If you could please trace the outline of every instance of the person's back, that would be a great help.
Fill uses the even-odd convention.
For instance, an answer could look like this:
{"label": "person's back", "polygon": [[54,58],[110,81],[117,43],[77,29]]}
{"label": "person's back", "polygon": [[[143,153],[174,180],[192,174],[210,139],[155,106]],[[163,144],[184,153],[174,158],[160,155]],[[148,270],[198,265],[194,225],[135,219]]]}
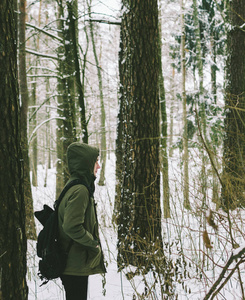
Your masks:
{"label": "person's back", "polygon": [[68,147],[67,154],[68,167],[70,174],[69,182],[75,179],[79,179],[85,183],[71,187],[64,197],[59,207],[58,213],[59,227],[59,240],[61,245],[64,250],[69,249],[68,257],[66,267],[61,277],[66,293],[66,300],[83,300],[87,299],[87,292],[88,276],[94,274],[103,273],[107,272],[105,268],[99,239],[98,224],[95,205],[93,197],[95,176],[97,171],[100,167],[98,163],[99,150],[86,144],[75,142]]}

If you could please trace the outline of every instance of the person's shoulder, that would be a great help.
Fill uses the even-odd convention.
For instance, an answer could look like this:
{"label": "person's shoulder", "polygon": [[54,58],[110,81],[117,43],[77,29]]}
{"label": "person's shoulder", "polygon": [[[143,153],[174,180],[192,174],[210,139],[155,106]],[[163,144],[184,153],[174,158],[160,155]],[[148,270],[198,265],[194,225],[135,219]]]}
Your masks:
{"label": "person's shoulder", "polygon": [[84,195],[89,196],[89,192],[87,187],[85,185],[81,184],[77,184],[73,186],[70,189],[70,193],[80,194]]}

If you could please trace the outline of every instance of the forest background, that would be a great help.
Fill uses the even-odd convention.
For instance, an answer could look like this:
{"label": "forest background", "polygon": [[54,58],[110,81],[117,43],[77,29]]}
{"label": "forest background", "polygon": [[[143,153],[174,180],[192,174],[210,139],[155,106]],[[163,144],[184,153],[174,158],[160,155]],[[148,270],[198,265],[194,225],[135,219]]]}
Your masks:
{"label": "forest background", "polygon": [[59,281],[39,288],[35,250],[36,236],[40,229],[33,216],[33,210],[41,208],[44,203],[52,204],[62,189],[68,177],[65,154],[70,142],[81,141],[100,148],[101,170],[97,179],[96,193],[102,242],[109,273],[101,278],[95,276],[90,285],[103,287],[91,290],[90,299],[241,299],[245,299],[244,268],[244,175],[245,43],[245,2],[240,0],[222,1],[203,0],[171,1],[144,0],[138,1],[56,0],[25,1],[3,0],[0,5],[0,97],[1,101],[0,196],[0,299],[62,299],[64,295]]}

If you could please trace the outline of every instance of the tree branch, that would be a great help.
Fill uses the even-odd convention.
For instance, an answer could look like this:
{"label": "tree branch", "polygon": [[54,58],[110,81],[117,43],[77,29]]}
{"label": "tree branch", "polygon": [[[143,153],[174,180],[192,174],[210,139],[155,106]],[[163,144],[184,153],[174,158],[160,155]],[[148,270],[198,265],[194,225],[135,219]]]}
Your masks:
{"label": "tree branch", "polygon": [[[231,255],[223,269],[218,278],[204,298],[203,300],[207,300],[211,297],[214,292],[216,296],[215,290],[219,291],[227,282],[227,280],[224,281],[224,282],[219,289],[218,286],[223,279],[225,275],[225,274],[229,267],[233,262],[235,260],[242,257],[245,253],[245,243],[244,245],[237,249],[233,251]],[[238,268],[239,264],[243,262],[243,259],[241,259],[236,265],[233,269],[228,277],[230,278],[233,274],[236,268]],[[214,297],[210,298],[213,299],[213,298]]]}
{"label": "tree branch", "polygon": [[29,118],[29,123],[31,121],[33,117],[40,109],[40,108],[52,98],[59,96],[58,93],[57,95],[53,95],[44,100],[36,109]]}
{"label": "tree branch", "polygon": [[42,28],[41,28],[29,23],[26,23],[26,26],[29,27],[34,28],[34,29],[39,31],[52,38],[53,39],[55,39],[61,42],[63,42],[62,38],[59,37],[55,35],[50,33]]}
{"label": "tree branch", "polygon": [[35,74],[37,75],[33,74],[35,75],[27,75],[28,78],[38,78],[42,77],[47,78],[58,78],[62,79],[62,77],[57,75],[45,74]]}
{"label": "tree branch", "polygon": [[84,21],[94,22],[107,24],[112,25],[120,25],[121,23],[121,21],[113,21],[102,19],[96,19],[92,18],[94,19],[87,19]]}
{"label": "tree branch", "polygon": [[[217,295],[220,291],[230,279],[236,270],[237,268],[239,271],[239,265],[245,261],[242,258],[236,265],[224,281],[216,291],[216,292],[213,293],[211,300],[214,299],[215,295],[216,297]],[[244,299],[243,297],[242,299]]]}
{"label": "tree branch", "polygon": [[30,54],[46,58],[52,58],[50,59],[61,60],[56,56],[47,54],[43,54],[34,50],[28,49],[26,47],[26,52]]}
{"label": "tree branch", "polygon": [[58,117],[52,117],[46,120],[45,120],[36,127],[31,134],[31,135],[28,141],[28,146],[31,142],[33,137],[38,129],[43,125],[48,122],[52,120],[58,119],[63,120],[65,120],[65,118],[61,117],[56,116]]}

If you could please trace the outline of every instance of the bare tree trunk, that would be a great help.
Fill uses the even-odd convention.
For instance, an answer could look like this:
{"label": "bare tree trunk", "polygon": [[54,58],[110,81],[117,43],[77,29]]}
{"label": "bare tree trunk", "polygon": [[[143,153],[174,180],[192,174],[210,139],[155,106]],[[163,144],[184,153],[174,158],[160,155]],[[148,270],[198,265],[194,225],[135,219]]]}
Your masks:
{"label": "bare tree trunk", "polygon": [[[156,0],[144,1],[134,1],[124,0],[122,7],[121,37],[119,69],[120,73],[120,112],[122,120],[119,124],[122,134],[118,142],[122,144],[122,161],[117,171],[122,168],[120,181],[121,186],[120,201],[118,216],[118,264],[120,270],[130,263],[147,272],[156,261],[155,260],[162,251],[160,192],[160,174],[159,151],[160,124],[159,119],[160,114],[159,95],[159,40],[158,5]],[[119,152],[117,158],[121,156]]]}
{"label": "bare tree trunk", "polygon": [[[213,100],[215,105],[217,102],[217,75],[216,77],[217,69],[216,61],[217,59],[217,52],[216,47],[217,39],[217,32],[215,32],[215,27],[216,25],[214,9],[212,9],[211,18],[211,23],[210,27],[211,27],[210,31],[211,31],[210,35],[211,43],[210,47],[211,49],[211,55],[212,61],[211,70],[212,92]],[[220,206],[220,199],[219,192],[220,186],[218,178],[214,168],[212,168],[212,201],[217,204],[216,205],[216,209],[218,210]],[[220,144],[218,143],[214,140],[212,143],[213,159],[215,163],[218,170],[220,169],[218,160],[217,159],[217,148]],[[214,111],[214,115],[216,115],[216,111]]]}
{"label": "bare tree trunk", "polygon": [[244,25],[245,15],[245,1],[233,0],[231,2],[227,1],[227,17],[229,24],[227,35],[227,50],[226,73],[225,102],[225,126],[224,149],[223,159],[224,161],[224,166],[223,179],[225,184],[222,190],[222,200],[225,209],[233,209],[240,206],[245,207],[245,198],[244,194],[245,188],[245,126],[244,122],[245,118],[245,54],[245,35],[242,26]]}
{"label": "bare tree trunk", "polygon": [[[50,126],[50,122],[47,122],[45,128],[46,126],[45,139],[44,157],[45,167],[45,172],[44,187],[48,186],[47,185],[48,175],[48,169],[50,169],[51,161],[50,163],[51,156],[50,158],[51,146],[51,140],[50,142],[51,135]],[[48,94],[49,88],[49,80],[50,79],[46,78],[46,97],[48,100],[49,96],[49,92]],[[50,109],[48,106],[46,109],[46,119],[48,120],[50,117]],[[50,104],[50,100],[46,103],[49,105]]]}
{"label": "bare tree trunk", "polygon": [[168,166],[168,162],[167,139],[167,122],[166,103],[164,83],[164,79],[162,69],[162,60],[161,62],[162,55],[161,46],[162,48],[161,37],[161,27],[159,24],[159,85],[160,107],[160,112],[161,118],[160,116],[161,124],[161,140],[160,151],[161,167],[163,183],[163,202],[164,218],[170,218],[170,208],[169,197],[170,199],[169,190],[169,183]]}
{"label": "bare tree trunk", "polygon": [[181,61],[182,83],[182,92],[183,114],[183,126],[184,130],[183,135],[183,143],[184,155],[183,153],[184,171],[183,181],[184,189],[184,207],[188,209],[190,209],[189,195],[189,172],[188,167],[189,163],[188,142],[187,126],[186,97],[186,90],[185,86],[186,82],[186,73],[185,62],[186,64],[185,55],[185,34],[184,13],[184,7],[183,0],[181,0],[181,11],[182,9],[181,18],[181,32],[182,30],[181,37]]}
{"label": "bare tree trunk", "polygon": [[[115,191],[115,197],[113,215],[113,219],[118,225],[118,220],[120,208],[121,195],[122,183],[122,177],[123,165],[122,167],[123,159],[123,106],[120,102],[118,116],[117,115],[118,122],[117,128],[116,147],[115,153],[116,155],[116,167],[115,174],[116,178]],[[123,80],[124,73],[123,66],[120,62],[124,61],[123,60],[123,51],[119,51],[119,70],[120,82],[124,81]],[[123,32],[121,29],[120,36],[120,49],[123,49]],[[123,88],[121,84],[119,90],[120,95],[124,94],[123,93]],[[123,101],[123,97],[121,97],[121,101]]]}
{"label": "bare tree trunk", "polygon": [[[106,137],[106,127],[105,123],[106,117],[104,103],[103,89],[102,78],[101,69],[98,58],[96,48],[94,34],[94,30],[92,21],[90,20],[89,25],[90,27],[91,40],[92,44],[95,61],[97,69],[98,78],[99,84],[100,99],[101,113],[101,153],[100,157],[102,165],[100,173],[99,185],[104,185],[105,183],[105,176],[106,160],[107,156]],[[90,4],[87,0],[89,14],[89,18],[91,19],[91,6],[92,0],[90,0]]]}
{"label": "bare tree trunk", "polygon": [[[199,102],[199,106],[201,122],[201,130],[203,131],[203,135],[207,143],[208,141],[206,137],[206,116],[204,96],[203,77],[203,66],[202,49],[201,44],[200,29],[198,16],[197,1],[193,0],[193,14],[195,30],[196,48],[197,63],[199,79],[199,89],[198,94]],[[202,165],[200,174],[200,178],[202,190],[203,199],[202,200],[202,207],[205,207],[207,199],[207,173],[206,169],[207,163],[207,156],[203,148],[201,151],[202,163]],[[203,216],[204,221],[204,223],[206,219],[205,216]]]}
{"label": "bare tree trunk", "polygon": [[77,141],[76,132],[75,96],[76,94],[75,88],[76,84],[75,76],[74,47],[74,41],[72,37],[75,33],[73,23],[70,19],[72,14],[69,9],[69,1],[67,4],[68,16],[65,21],[64,12],[63,0],[57,1],[58,5],[59,20],[58,21],[59,37],[63,39],[63,45],[60,46],[58,50],[58,56],[62,58],[59,61],[59,68],[60,78],[58,80],[58,112],[61,120],[57,121],[57,161],[56,192],[58,196],[69,177],[66,159],[66,151],[71,142]]}
{"label": "bare tree trunk", "polygon": [[171,82],[171,95],[170,118],[170,122],[169,145],[169,156],[172,157],[173,153],[173,119],[174,111],[175,95],[175,69],[176,68],[172,67],[172,77],[170,78]]}
{"label": "bare tree trunk", "polygon": [[84,68],[81,72],[79,57],[79,53],[78,30],[77,26],[78,18],[78,13],[77,0],[74,1],[69,3],[67,2],[68,13],[68,17],[70,26],[70,33],[71,31],[70,37],[73,46],[74,60],[75,79],[76,85],[76,92],[78,95],[78,104],[79,102],[81,121],[82,139],[84,143],[88,143],[88,132],[87,128],[88,122],[86,118],[86,114],[84,94],[84,78],[82,81],[81,78],[80,73],[83,73],[83,77],[84,77],[86,56],[84,59]]}
{"label": "bare tree trunk", "polygon": [[20,85],[21,103],[22,101],[21,110],[21,133],[22,145],[24,164],[24,190],[26,205],[26,233],[28,239],[36,239],[36,231],[34,219],[33,207],[33,203],[30,179],[29,157],[28,152],[27,127],[27,121],[29,100],[27,84],[26,69],[25,43],[25,29],[26,7],[26,0],[20,0],[19,28],[19,79]]}
{"label": "bare tree trunk", "polygon": [[[30,162],[31,160],[32,179],[32,185],[36,187],[38,185],[37,180],[37,154],[38,156],[37,147],[37,132],[33,137],[31,144],[32,148],[31,157]],[[32,114],[35,110],[36,104],[36,82],[34,82],[30,85],[32,86],[31,95],[31,106],[33,106],[33,109],[31,110]],[[31,124],[29,124],[29,128],[35,129],[37,125],[37,114],[36,112],[33,116]],[[35,72],[36,74],[36,70],[35,68]]]}
{"label": "bare tree trunk", "polygon": [[[32,167],[32,183],[33,187],[38,185],[37,178],[37,169],[38,151],[37,147],[38,143],[38,134],[36,133],[33,138],[31,143],[32,149],[31,161]],[[32,104],[34,107],[32,111],[33,112],[35,111],[36,101],[36,89],[37,83],[36,85],[36,80],[35,78],[32,84],[31,83],[32,88],[31,92],[32,98],[31,96]],[[40,27],[41,21],[42,0],[40,0],[39,9],[38,23],[38,27]],[[37,124],[37,114],[38,113],[34,114],[32,120],[33,130],[36,128]],[[39,49],[39,35],[37,35],[36,42],[36,50],[38,53]],[[34,65],[37,67],[39,63],[39,59],[37,58]],[[34,69],[34,74],[37,75],[37,68]]]}
{"label": "bare tree trunk", "polygon": [[11,1],[5,0],[0,2],[0,62],[1,66],[0,71],[0,97],[1,101],[0,118],[0,160],[1,164],[0,171],[0,300],[28,300],[28,289],[26,279],[26,257],[27,245],[25,223],[24,179],[23,166],[23,158],[21,150],[20,104],[18,91],[17,56],[17,1]]}

